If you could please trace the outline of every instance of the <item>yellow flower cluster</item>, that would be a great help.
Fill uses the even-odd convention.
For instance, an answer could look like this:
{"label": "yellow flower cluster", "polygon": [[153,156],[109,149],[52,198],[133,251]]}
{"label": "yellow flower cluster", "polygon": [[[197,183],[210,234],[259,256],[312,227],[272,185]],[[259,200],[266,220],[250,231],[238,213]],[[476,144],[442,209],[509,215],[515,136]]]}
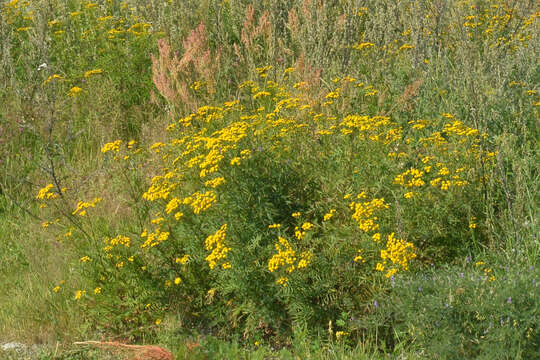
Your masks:
{"label": "yellow flower cluster", "polygon": [[92,201],[86,202],[83,201],[79,201],[76,208],[72,213],[72,215],[74,215],[85,216],[87,212],[86,213],[86,209],[90,208],[94,208],[96,204],[100,202],[102,198],[95,197]]}
{"label": "yellow flower cluster", "polygon": [[165,210],[167,214],[169,214],[181,205],[181,200],[175,197],[170,200],[166,206]]}
{"label": "yellow flower cluster", "polygon": [[353,49],[360,50],[369,48],[375,46],[375,44],[374,43],[366,42],[362,42],[364,43],[360,43],[353,45]]}
{"label": "yellow flower cluster", "polygon": [[45,85],[51,82],[56,79],[61,80],[65,79],[60,75],[58,74],[54,74],[52,75],[51,75],[45,80],[43,84]]}
{"label": "yellow flower cluster", "polygon": [[205,186],[213,188],[216,188],[221,185],[225,183],[225,178],[223,177],[218,177],[211,180],[209,180],[205,182]]}
{"label": "yellow flower cluster", "polygon": [[75,97],[81,93],[83,89],[77,86],[74,86],[69,90],[67,95],[73,97]]}
{"label": "yellow flower cluster", "polygon": [[85,78],[87,78],[91,76],[96,74],[100,74],[102,73],[102,69],[95,69],[87,71],[86,71],[84,75]]}
{"label": "yellow flower cluster", "polygon": [[307,231],[311,229],[314,225],[312,223],[306,222],[304,223],[303,223],[301,227],[297,226],[295,228],[295,237],[299,240],[300,240],[305,236]]}
{"label": "yellow flower cluster", "polygon": [[[278,254],[274,254],[268,262],[268,270],[271,272],[275,272],[281,267],[286,267],[285,270],[288,273],[292,273],[296,269],[302,269],[307,267],[311,261],[313,254],[309,251],[305,251],[299,254],[299,260],[296,252],[285,238],[279,236],[278,241],[275,245],[275,248]],[[276,281],[279,284],[284,285],[288,282],[288,278],[281,278]]]}
{"label": "yellow flower cluster", "polygon": [[42,200],[55,198],[59,195],[49,191],[53,188],[53,184],[49,184],[39,190],[38,194],[36,195],[36,199],[38,199]]}
{"label": "yellow flower cluster", "polygon": [[[205,259],[208,263],[210,269],[214,269],[218,262],[226,258],[228,252],[232,249],[226,246],[225,243],[227,224],[224,224],[214,234],[207,237],[205,241],[205,246],[206,250],[211,252]],[[230,262],[226,262],[221,264],[223,269],[231,268]]]}
{"label": "yellow flower cluster", "polygon": [[186,265],[189,260],[189,254],[185,254],[180,258],[177,257],[175,260],[176,263],[179,264]]}
{"label": "yellow flower cluster", "polygon": [[473,137],[477,136],[479,133],[479,131],[465,125],[460,121],[455,121],[450,124],[446,124],[443,128],[443,132],[444,132],[448,134],[454,134],[458,136]]}
{"label": "yellow flower cluster", "polygon": [[86,291],[84,290],[77,290],[75,293],[74,299],[76,300],[80,300],[86,293]]}
{"label": "yellow flower cluster", "polygon": [[116,236],[116,237],[109,240],[108,241],[109,246],[114,247],[118,245],[121,245],[125,247],[130,247],[131,243],[131,239],[128,237],[121,235]]}
{"label": "yellow flower cluster", "polygon": [[[377,264],[376,270],[380,271],[384,271],[387,264],[387,260],[391,261],[393,265],[401,266],[401,269],[408,270],[408,262],[416,257],[414,244],[395,238],[395,234],[391,233],[387,238],[386,248],[380,251],[380,256],[383,262]],[[395,274],[399,270],[396,268],[389,268],[385,275],[388,278]]]}
{"label": "yellow flower cluster", "polygon": [[153,151],[157,153],[159,153],[161,152],[161,148],[165,146],[165,144],[161,142],[159,142],[152,144],[149,148],[149,150]]}
{"label": "yellow flower cluster", "polygon": [[437,163],[436,165],[439,169],[437,175],[440,175],[429,182],[432,187],[439,188],[443,191],[447,190],[452,186],[458,187],[462,187],[467,185],[470,183],[466,180],[462,180],[459,174],[465,170],[465,167],[457,168],[452,176],[451,171],[445,166],[441,163]]}
{"label": "yellow flower cluster", "polygon": [[[379,116],[372,117],[366,116],[354,115],[347,115],[339,125],[350,132],[345,131],[344,133],[349,133],[355,129],[361,132],[367,132],[374,131],[381,127],[391,125],[390,119],[389,117]],[[373,140],[378,140],[377,136],[369,138]]]}
{"label": "yellow flower cluster", "polygon": [[365,260],[362,254],[363,253],[362,249],[359,249],[357,253],[357,255],[354,259],[355,262],[365,262]]}
{"label": "yellow flower cluster", "polygon": [[150,201],[154,201],[158,199],[166,199],[173,190],[178,186],[178,182],[171,181],[171,177],[161,176],[154,176],[151,181],[151,185],[146,192],[142,195],[143,199]]}
{"label": "yellow flower cluster", "polygon": [[143,248],[152,247],[156,246],[165,241],[169,238],[170,232],[162,232],[160,228],[156,228],[152,233],[147,234],[146,231],[141,234],[141,237],[146,237],[146,241],[139,247]]}
{"label": "yellow flower cluster", "polygon": [[101,151],[102,153],[106,153],[110,151],[118,152],[119,150],[119,148],[122,142],[122,140],[115,140],[117,141],[107,143],[102,147]]}
{"label": "yellow flower cluster", "polygon": [[[376,271],[384,271],[388,259],[394,264],[400,265],[403,270],[407,270],[409,261],[416,258],[415,249],[413,244],[400,239],[396,239],[393,232],[387,238],[386,248],[380,251],[380,256],[383,261],[382,263],[377,263]],[[360,202],[351,202],[350,207],[354,212],[352,216],[358,223],[361,230],[365,232],[375,231],[379,229],[379,224],[376,222],[378,218],[373,214],[377,210],[389,209],[389,205],[385,203],[384,198],[376,199],[370,201]],[[357,256],[354,259],[355,262],[364,262],[366,261],[363,255],[363,250],[359,248]],[[387,270],[385,276],[390,277],[399,271],[396,267]],[[372,240],[376,243],[381,242],[381,234],[378,232],[372,235]],[[358,200],[366,198],[365,191],[357,195]]]}
{"label": "yellow flower cluster", "polygon": [[[373,215],[376,210],[388,209],[389,205],[385,203],[384,198],[376,198],[372,200],[364,202],[354,202],[354,201],[349,204],[350,209],[354,212],[352,217],[358,224],[361,230],[365,231],[363,232],[375,231],[379,228],[379,224],[376,223],[377,217]],[[357,196],[359,199],[365,197],[365,193],[362,193]]]}
{"label": "yellow flower cluster", "polygon": [[183,203],[185,205],[190,205],[192,209],[195,214],[199,214],[207,210],[217,201],[216,194],[212,191],[208,191],[204,193],[196,192],[191,196],[184,198]]}
{"label": "yellow flower cluster", "polygon": [[267,91],[260,91],[253,95],[253,99],[257,99],[262,97],[266,97],[271,95],[271,93]]}
{"label": "yellow flower cluster", "polygon": [[408,188],[413,187],[420,187],[426,184],[422,179],[423,174],[424,176],[424,171],[419,170],[414,168],[412,168],[396,176],[394,180],[394,184],[398,184]]}
{"label": "yellow flower cluster", "polygon": [[334,215],[336,211],[336,209],[331,209],[329,212],[324,215],[323,220],[323,221],[327,221],[331,219]]}
{"label": "yellow flower cluster", "polygon": [[[292,248],[289,243],[286,239],[282,237],[278,237],[279,243],[275,243],[275,247],[278,252],[269,260],[268,264],[268,268],[270,272],[274,272],[276,270],[281,266],[288,264],[288,265],[292,265],[296,260],[296,256],[295,258],[296,252]],[[294,270],[294,268],[292,268],[290,272]]]}

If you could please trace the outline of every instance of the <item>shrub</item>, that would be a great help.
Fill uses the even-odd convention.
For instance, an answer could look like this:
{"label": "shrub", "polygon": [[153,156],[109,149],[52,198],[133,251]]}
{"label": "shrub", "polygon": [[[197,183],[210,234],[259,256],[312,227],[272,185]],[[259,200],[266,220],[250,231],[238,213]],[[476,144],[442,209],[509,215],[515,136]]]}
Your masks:
{"label": "shrub", "polygon": [[[336,108],[345,96],[369,103],[363,86],[350,76],[335,80],[335,88],[325,96],[322,103],[311,99],[294,78],[294,68],[273,76],[281,78],[280,83],[268,79],[272,70],[270,66],[257,69],[257,80],[240,84],[238,98],[216,106],[205,106],[167,126],[170,141],[156,143],[145,150],[119,140],[105,145],[101,151],[126,166],[123,173],[129,177],[142,166],[155,169],[148,188],[143,194],[148,222],[139,235],[109,234],[99,246],[89,245],[80,261],[94,279],[94,285],[84,293],[79,291],[75,298],[84,298],[102,313],[107,307],[125,323],[155,321],[164,309],[174,309],[185,322],[216,328],[224,334],[239,333],[246,337],[284,335],[298,325],[320,329],[344,312],[360,313],[380,289],[387,287],[387,278],[425,263],[448,261],[469,246],[467,238],[482,242],[484,227],[480,210],[485,173],[477,169],[489,168],[494,154],[483,149],[483,135],[448,114],[432,120],[419,120],[400,125],[385,116],[355,114],[351,108]],[[72,213],[77,218],[99,203],[97,198],[92,201],[81,201]],[[37,197],[43,200],[56,198],[49,185]]]}

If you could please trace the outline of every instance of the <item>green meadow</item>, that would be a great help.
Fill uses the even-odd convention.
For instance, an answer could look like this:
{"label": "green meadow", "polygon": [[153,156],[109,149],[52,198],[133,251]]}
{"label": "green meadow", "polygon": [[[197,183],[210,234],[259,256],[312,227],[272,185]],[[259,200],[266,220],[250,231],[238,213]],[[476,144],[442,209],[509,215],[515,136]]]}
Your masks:
{"label": "green meadow", "polygon": [[0,358],[15,359],[525,359],[540,358],[539,221],[540,8],[534,0],[291,0],[147,0],[0,0]]}

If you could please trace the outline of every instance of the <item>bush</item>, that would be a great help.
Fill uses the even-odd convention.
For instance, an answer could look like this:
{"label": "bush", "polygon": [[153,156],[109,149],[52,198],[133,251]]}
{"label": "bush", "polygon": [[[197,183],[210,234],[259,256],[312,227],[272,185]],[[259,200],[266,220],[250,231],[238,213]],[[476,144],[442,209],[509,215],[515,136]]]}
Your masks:
{"label": "bush", "polygon": [[[185,322],[217,329],[224,334],[238,333],[246,337],[271,337],[290,333],[294,325],[321,329],[344,312],[360,314],[371,300],[373,294],[387,287],[386,279],[413,266],[448,261],[468,247],[470,238],[482,243],[484,227],[481,209],[483,179],[488,175],[477,169],[490,169],[493,153],[483,149],[483,135],[446,113],[437,119],[412,121],[402,126],[383,116],[357,115],[349,108],[337,108],[336,104],[348,97],[372,101],[352,77],[337,78],[335,87],[319,102],[294,79],[294,68],[273,76],[281,78],[280,83],[268,80],[272,67],[257,68],[257,81],[247,81],[239,86],[238,98],[217,106],[204,106],[168,126],[169,141],[155,143],[146,151],[119,140],[105,145],[101,151],[118,162],[127,179],[143,165],[154,171],[149,187],[142,196],[148,223],[140,236],[111,234],[104,239],[104,245],[85,247],[87,252],[81,255],[81,264],[93,274],[94,284],[87,292],[77,292],[77,298],[85,297],[102,311],[106,302],[123,323],[155,321],[164,309],[174,309]],[[73,216],[83,216],[100,201],[80,202]],[[49,187],[37,197],[54,201]]]}

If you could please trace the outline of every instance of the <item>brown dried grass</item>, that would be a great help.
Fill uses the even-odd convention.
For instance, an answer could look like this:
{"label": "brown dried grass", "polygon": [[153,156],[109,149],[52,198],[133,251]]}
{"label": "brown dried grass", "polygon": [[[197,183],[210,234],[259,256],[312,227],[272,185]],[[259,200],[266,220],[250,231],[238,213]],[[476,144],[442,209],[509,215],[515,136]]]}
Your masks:
{"label": "brown dried grass", "polygon": [[[205,83],[207,94],[215,93],[216,81],[215,76],[218,72],[220,64],[220,50],[212,54],[210,50],[206,27],[201,23],[198,27],[192,29],[188,36],[182,40],[184,51],[180,58],[178,52],[173,53],[170,45],[167,39],[158,39],[158,56],[154,55],[151,56],[152,63],[153,81],[160,94],[178,110],[185,108],[192,111],[197,108],[200,94],[196,94],[189,88],[194,81],[201,81]],[[156,102],[155,95],[151,101]]]}
{"label": "brown dried grass", "polygon": [[119,355],[123,354],[128,357],[125,359],[134,360],[173,360],[174,358],[171,352],[166,349],[165,348],[153,345],[131,345],[118,342],[98,341],[84,341],[82,342],[75,342],[74,345],[88,345],[112,351]]}

